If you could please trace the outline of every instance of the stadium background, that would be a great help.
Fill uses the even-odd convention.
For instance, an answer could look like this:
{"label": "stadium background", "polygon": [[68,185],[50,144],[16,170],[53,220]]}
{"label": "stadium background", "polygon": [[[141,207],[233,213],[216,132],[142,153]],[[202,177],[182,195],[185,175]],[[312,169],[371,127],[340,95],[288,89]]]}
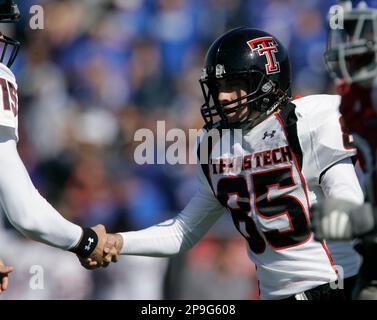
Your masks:
{"label": "stadium background", "polygon": [[[5,34],[12,34],[22,42],[21,52],[13,68],[19,84],[19,151],[37,188],[67,218],[83,226],[91,226],[102,222],[110,232],[136,230],[174,216],[182,209],[196,189],[195,166],[146,165],[138,167],[133,160],[133,133],[140,128],[156,129],[156,120],[166,120],[167,128],[201,128],[202,122],[199,110],[202,98],[198,80],[204,55],[210,43],[223,32],[231,28],[245,25],[263,29],[275,35],[286,45],[291,54],[294,94],[333,93],[333,88],[325,72],[322,57],[326,40],[326,15],[333,0],[155,0],[60,0],[18,0],[23,18],[15,30],[12,26],[0,26]],[[257,299],[257,287],[254,268],[247,257],[245,244],[236,231],[229,217],[224,216],[201,242],[185,255],[171,259],[132,257],[123,256],[118,263],[104,269],[91,272],[82,268],[75,256],[22,238],[4,219],[0,237],[0,255],[6,263],[14,266],[9,289],[0,299]],[[45,20],[44,30],[30,30],[30,7],[35,4],[43,5]],[[43,270],[43,281],[33,288],[33,278],[35,270]],[[377,1],[369,1],[375,7]]]}

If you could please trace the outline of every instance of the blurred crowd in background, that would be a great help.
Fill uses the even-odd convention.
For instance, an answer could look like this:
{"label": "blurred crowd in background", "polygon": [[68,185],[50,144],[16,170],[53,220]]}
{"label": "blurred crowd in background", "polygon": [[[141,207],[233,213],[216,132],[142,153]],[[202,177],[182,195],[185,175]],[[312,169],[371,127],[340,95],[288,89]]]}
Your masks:
{"label": "blurred crowd in background", "polygon": [[[166,128],[199,129],[204,125],[199,111],[203,100],[198,81],[205,53],[211,43],[224,32],[239,25],[264,29],[279,38],[289,50],[291,56],[294,95],[334,92],[324,69],[323,56],[326,40],[326,16],[332,0],[82,0],[18,0],[23,18],[17,27],[0,26],[5,34],[13,34],[23,45],[13,68],[19,87],[19,151],[36,187],[65,217],[83,226],[92,226],[101,222],[111,232],[141,229],[174,216],[184,207],[196,190],[195,165],[137,165],[134,161],[134,132],[140,128],[156,129],[156,120],[166,120]],[[211,230],[208,235],[187,254],[170,259],[122,256],[118,263],[107,268],[90,272],[82,268],[74,255],[27,240],[14,231],[5,220],[0,236],[0,255],[7,264],[15,266],[8,291],[0,299],[257,299],[258,291],[254,267],[247,257],[245,244],[236,231],[230,219],[226,215]],[[29,27],[30,7],[36,3],[44,7],[44,30],[33,30]],[[38,264],[44,269],[44,290],[31,290],[29,280],[33,275],[30,267]]]}

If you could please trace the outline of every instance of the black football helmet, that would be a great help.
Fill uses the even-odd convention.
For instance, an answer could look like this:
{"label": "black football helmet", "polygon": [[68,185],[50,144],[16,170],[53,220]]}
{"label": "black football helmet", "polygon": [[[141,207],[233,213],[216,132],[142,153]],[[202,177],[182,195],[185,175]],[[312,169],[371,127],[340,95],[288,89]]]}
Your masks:
{"label": "black football helmet", "polygon": [[324,54],[325,63],[330,76],[335,80],[344,82],[349,84],[359,82],[369,81],[377,76],[377,9],[368,7],[366,2],[362,1],[353,9],[351,1],[344,1],[340,3],[343,8],[343,27],[337,27],[331,26],[332,17],[329,13],[328,39],[326,50]]}
{"label": "black football helmet", "polygon": [[[10,67],[13,63],[18,53],[20,45],[20,42],[4,35],[0,31],[0,43],[2,46],[2,52],[0,58],[0,62]],[[14,23],[18,21],[20,17],[20,12],[16,3],[12,0],[0,0],[0,23]]]}
{"label": "black football helmet", "polygon": [[[215,127],[228,128],[251,128],[270,114],[278,107],[286,104],[291,98],[291,75],[289,58],[286,49],[275,37],[263,31],[245,27],[241,27],[230,31],[218,38],[210,47],[206,55],[201,77],[199,81],[202,89],[205,101],[200,109],[208,130]],[[232,79],[245,81],[248,89],[247,94],[227,103],[220,103],[218,99],[219,94],[218,81],[222,79]],[[248,108],[248,115],[238,122],[229,122],[227,115],[240,111],[243,108]],[[261,113],[256,117],[251,117],[252,109]],[[234,107],[225,108],[234,103]]]}

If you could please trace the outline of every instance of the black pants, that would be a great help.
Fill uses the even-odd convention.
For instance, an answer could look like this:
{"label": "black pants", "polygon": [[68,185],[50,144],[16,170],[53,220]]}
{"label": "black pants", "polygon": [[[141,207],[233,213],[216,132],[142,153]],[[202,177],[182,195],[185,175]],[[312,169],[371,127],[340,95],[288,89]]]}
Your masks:
{"label": "black pants", "polygon": [[294,295],[289,297],[281,300],[291,301],[296,300],[351,300],[352,295],[352,291],[356,282],[357,276],[355,276],[344,279],[344,289],[332,288],[330,283],[329,283],[307,290],[300,295],[300,298],[298,298]]}

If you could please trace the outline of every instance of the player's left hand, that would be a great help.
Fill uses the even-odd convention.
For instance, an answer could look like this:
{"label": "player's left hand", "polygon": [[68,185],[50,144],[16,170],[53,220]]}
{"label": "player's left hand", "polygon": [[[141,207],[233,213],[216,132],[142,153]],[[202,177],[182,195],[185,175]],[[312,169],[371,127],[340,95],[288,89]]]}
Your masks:
{"label": "player's left hand", "polygon": [[105,267],[111,262],[117,262],[121,250],[123,246],[123,237],[119,234],[107,234],[107,241],[104,250],[104,267]]}
{"label": "player's left hand", "polygon": [[7,290],[9,281],[9,272],[10,274],[13,270],[13,267],[9,266],[5,266],[2,260],[0,258],[0,293]]}

